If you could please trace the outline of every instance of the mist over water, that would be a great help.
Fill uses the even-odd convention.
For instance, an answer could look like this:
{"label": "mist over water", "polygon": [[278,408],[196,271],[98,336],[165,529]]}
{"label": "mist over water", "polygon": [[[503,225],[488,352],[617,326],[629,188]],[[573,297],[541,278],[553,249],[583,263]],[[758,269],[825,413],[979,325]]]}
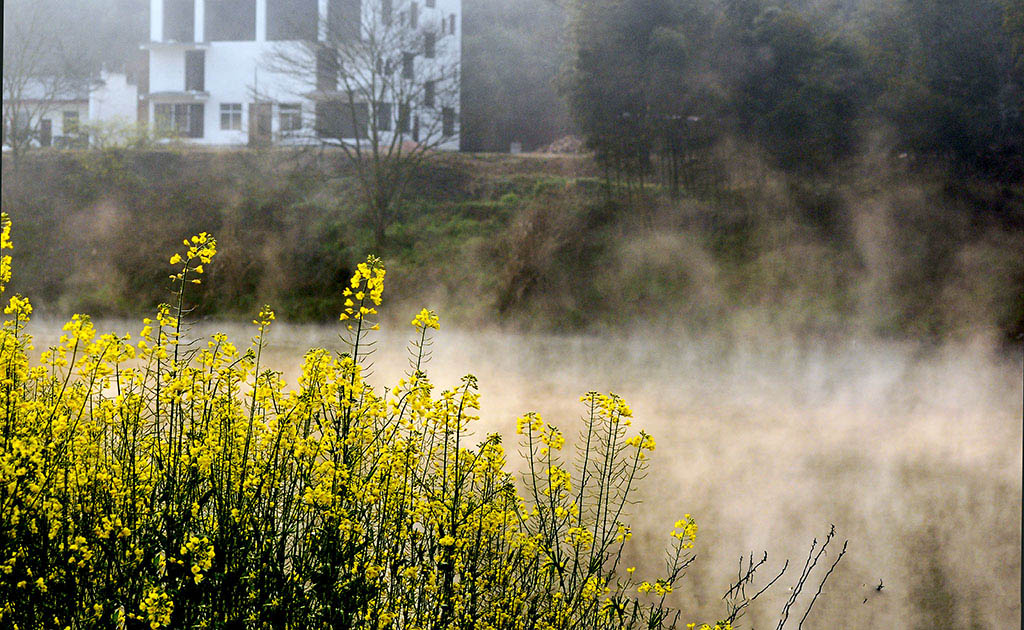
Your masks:
{"label": "mist over water", "polygon": [[[746,627],[774,626],[813,538],[822,539],[834,522],[839,540],[850,539],[850,547],[808,619],[809,627],[1020,627],[1022,381],[1021,360],[980,341],[933,347],[875,339],[852,339],[834,343],[788,339],[690,338],[639,329],[618,337],[527,335],[491,330],[445,330],[443,322],[426,369],[439,391],[455,385],[466,372],[479,377],[482,415],[473,438],[501,433],[513,468],[521,465],[514,432],[516,417],[533,410],[572,438],[581,426],[579,396],[589,390],[620,393],[634,409],[634,426],[652,432],[658,445],[632,511],[634,555],[626,559],[645,578],[658,578],[671,524],[685,513],[693,514],[700,527],[696,550],[698,558],[675,595],[691,619],[711,619],[724,613],[721,597],[735,576],[739,556],[767,551],[770,557],[759,582],[764,585],[790,558],[790,572],[742,618]],[[304,351],[316,346],[343,351],[338,327],[274,324],[263,360],[294,388]],[[408,332],[391,325],[378,334],[369,382],[378,387],[393,385],[408,369]],[[203,323],[190,329],[191,338],[223,330],[242,348],[254,330],[235,324]],[[59,324],[33,322],[37,350],[57,337]],[[97,330],[135,331],[136,323],[98,321]]]}

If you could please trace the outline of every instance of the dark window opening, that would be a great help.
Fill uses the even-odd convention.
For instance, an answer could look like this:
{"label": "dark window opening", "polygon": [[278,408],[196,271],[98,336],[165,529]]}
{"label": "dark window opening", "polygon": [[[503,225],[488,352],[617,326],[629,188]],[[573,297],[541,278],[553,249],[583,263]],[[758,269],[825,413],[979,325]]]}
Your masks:
{"label": "dark window opening", "polygon": [[283,133],[298,131],[302,129],[302,117],[301,104],[282,104],[279,106],[280,130]]}
{"label": "dark window opening", "polygon": [[456,20],[456,14],[450,14],[449,19],[449,30],[450,34],[455,34]]}
{"label": "dark window opening", "polygon": [[51,119],[45,118],[40,121],[39,140],[41,147],[49,147],[52,143],[52,123]]}
{"label": "dark window opening", "polygon": [[369,118],[369,109],[367,103],[357,103],[353,105],[342,101],[322,101],[317,103],[315,111],[317,136],[321,138],[342,139],[359,137],[365,139]]}
{"label": "dark window opening", "polygon": [[242,124],[242,103],[224,103],[220,105],[220,128],[223,130],[241,130]]}
{"label": "dark window opening", "polygon": [[393,0],[382,0],[381,5],[381,20],[383,25],[391,25],[393,17]]}
{"label": "dark window opening", "polygon": [[378,131],[390,131],[392,126],[392,104],[388,102],[381,102],[377,104],[377,127]]}
{"label": "dark window opening", "polygon": [[172,134],[195,138],[203,138],[203,128],[204,106],[200,104],[155,104],[154,109],[154,120],[158,131],[167,134]]}
{"label": "dark window opening", "polygon": [[419,142],[420,136],[420,120],[418,115],[414,117],[413,121],[412,138],[414,142]]}
{"label": "dark window opening", "polygon": [[318,91],[325,92],[333,92],[337,90],[338,80],[338,76],[340,68],[336,50],[332,48],[324,46],[317,49],[316,64],[316,87]]}
{"label": "dark window opening", "polygon": [[256,146],[269,144],[272,139],[272,114],[273,104],[269,102],[254,102],[248,104],[249,116],[248,141],[251,146]]}
{"label": "dark window opening", "polygon": [[424,85],[424,106],[432,109],[435,105],[435,81],[427,81]]}
{"label": "dark window opening", "polygon": [[315,41],[318,37],[318,0],[267,0],[267,41],[288,41],[292,40]]}
{"label": "dark window opening", "polygon": [[412,53],[403,53],[402,68],[402,79],[414,79],[414,61],[415,55]]}
{"label": "dark window opening", "polygon": [[205,91],[205,51],[199,50],[185,51],[185,91]]}
{"label": "dark window opening", "polygon": [[398,127],[398,131],[401,133],[408,133],[410,129],[411,109],[410,105],[408,103],[404,103],[399,106]]}
{"label": "dark window opening", "polygon": [[255,0],[206,0],[205,9],[205,40],[210,41],[255,41]]}
{"label": "dark window opening", "polygon": [[426,32],[424,35],[424,56],[427,58],[434,58],[436,53],[436,35],[432,32]]}
{"label": "dark window opening", "polygon": [[436,8],[436,0],[425,0],[425,6],[429,8]]}
{"label": "dark window opening", "polygon": [[451,107],[444,107],[442,110],[442,133],[444,137],[452,137],[455,133],[455,110]]}
{"label": "dark window opening", "polygon": [[62,132],[64,136],[74,135],[79,132],[79,112],[75,111],[64,111],[62,117]]}
{"label": "dark window opening", "polygon": [[154,104],[154,125],[158,133],[166,133],[171,131],[172,127],[171,123],[173,115],[173,105],[167,104]]}
{"label": "dark window opening", "polygon": [[195,11],[194,0],[164,0],[163,9],[163,41],[194,42]]}
{"label": "dark window opening", "polygon": [[414,29],[418,27],[418,5],[414,2],[410,4],[410,19],[410,28]]}
{"label": "dark window opening", "polygon": [[361,0],[328,0],[327,24],[328,28],[328,41],[344,41],[359,40],[361,32]]}

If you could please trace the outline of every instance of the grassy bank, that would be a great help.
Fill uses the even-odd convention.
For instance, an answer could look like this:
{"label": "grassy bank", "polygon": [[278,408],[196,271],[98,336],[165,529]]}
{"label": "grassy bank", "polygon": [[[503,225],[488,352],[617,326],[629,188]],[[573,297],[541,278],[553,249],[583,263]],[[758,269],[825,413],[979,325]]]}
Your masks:
{"label": "grassy bank", "polygon": [[139,316],[169,297],[162,291],[160,253],[174,248],[174,235],[209,230],[221,245],[215,293],[199,290],[197,315],[224,317],[253,313],[263,303],[275,304],[281,317],[296,321],[333,320],[342,309],[341,291],[357,262],[376,252],[389,264],[395,314],[424,303],[438,306],[456,324],[498,323],[526,329],[602,329],[639,321],[703,331],[725,327],[729,332],[774,328],[802,335],[857,331],[918,338],[963,337],[986,331],[1008,339],[1024,331],[1024,199],[1021,188],[958,178],[932,168],[872,165],[855,172],[811,180],[723,161],[675,200],[656,188],[629,191],[608,188],[585,156],[445,155],[422,167],[382,245],[376,243],[340,164],[330,156],[248,151],[106,152],[36,153],[17,168],[4,161],[3,207],[18,225],[24,247],[15,252],[19,273],[14,290],[32,293],[38,310],[62,316],[79,310],[107,316]]}

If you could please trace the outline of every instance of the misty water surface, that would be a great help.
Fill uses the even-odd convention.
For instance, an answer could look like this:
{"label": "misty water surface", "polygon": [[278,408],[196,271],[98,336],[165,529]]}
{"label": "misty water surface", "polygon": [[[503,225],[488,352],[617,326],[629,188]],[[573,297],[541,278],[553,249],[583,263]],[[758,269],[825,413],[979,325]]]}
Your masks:
{"label": "misty water surface", "polygon": [[[653,434],[659,444],[633,510],[636,554],[628,560],[656,578],[670,525],[684,513],[694,514],[700,526],[696,561],[676,597],[696,619],[723,614],[721,599],[742,553],[769,551],[768,571],[781,569],[785,557],[800,566],[813,538],[823,536],[832,522],[851,547],[807,620],[815,627],[1020,627],[1021,476],[1021,362],[980,342],[930,348],[871,339],[834,343],[746,338],[692,340],[638,330],[616,339],[443,329],[436,337],[427,370],[438,389],[454,386],[466,372],[478,376],[483,402],[476,438],[493,431],[502,433],[513,466],[520,466],[514,433],[516,417],[532,410],[574,436],[583,409],[577,398],[588,390],[619,393],[634,407],[635,423]],[[294,386],[303,353],[314,345],[343,351],[337,327],[277,325],[273,325],[263,360]],[[390,386],[408,370],[408,332],[392,330],[379,332],[370,383]],[[774,626],[799,566],[795,566],[743,621],[747,627]],[[239,325],[205,323],[191,329],[193,337],[223,330],[242,348],[254,330]],[[38,350],[56,337],[59,325],[34,323]],[[97,324],[100,331],[135,332],[137,324],[110,322]]]}

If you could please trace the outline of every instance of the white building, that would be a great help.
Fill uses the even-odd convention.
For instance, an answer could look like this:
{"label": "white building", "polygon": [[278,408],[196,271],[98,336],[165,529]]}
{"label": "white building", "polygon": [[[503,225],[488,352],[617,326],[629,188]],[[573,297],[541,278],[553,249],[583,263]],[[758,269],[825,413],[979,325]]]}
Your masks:
{"label": "white building", "polygon": [[[461,56],[461,0],[150,0],[150,42],[142,46],[149,51],[148,117],[156,131],[200,144],[227,145],[353,139],[376,131],[417,142],[428,127],[437,131],[436,146],[458,149],[458,69]],[[399,76],[403,82],[385,93],[346,89],[344,73],[340,82],[337,73],[346,63],[338,60],[338,34],[364,42],[377,41],[381,32],[401,29],[402,49],[378,57],[376,72]],[[439,85],[430,70],[442,65],[448,68]],[[354,73],[367,78],[372,72]]]}
{"label": "white building", "polygon": [[111,140],[132,133],[138,120],[139,89],[126,73],[110,73],[104,70],[98,78],[77,80],[60,77],[29,78],[19,90],[6,90],[3,103],[4,117],[4,147],[9,145],[8,138],[12,130],[23,138],[22,145],[30,147],[84,148],[100,130]]}
{"label": "white building", "polygon": [[130,126],[136,124],[138,117],[138,104],[139,90],[137,85],[131,81],[126,73],[111,73],[102,71],[98,80],[94,82],[88,96],[88,118],[91,123],[104,122],[116,125]]}
{"label": "white building", "polygon": [[26,78],[16,90],[5,88],[3,102],[3,143],[5,150],[11,143],[11,136],[21,139],[16,141],[23,146],[47,147],[54,146],[64,148],[82,146],[85,142],[82,126],[88,119],[89,89],[86,81],[75,82],[59,77]]}

